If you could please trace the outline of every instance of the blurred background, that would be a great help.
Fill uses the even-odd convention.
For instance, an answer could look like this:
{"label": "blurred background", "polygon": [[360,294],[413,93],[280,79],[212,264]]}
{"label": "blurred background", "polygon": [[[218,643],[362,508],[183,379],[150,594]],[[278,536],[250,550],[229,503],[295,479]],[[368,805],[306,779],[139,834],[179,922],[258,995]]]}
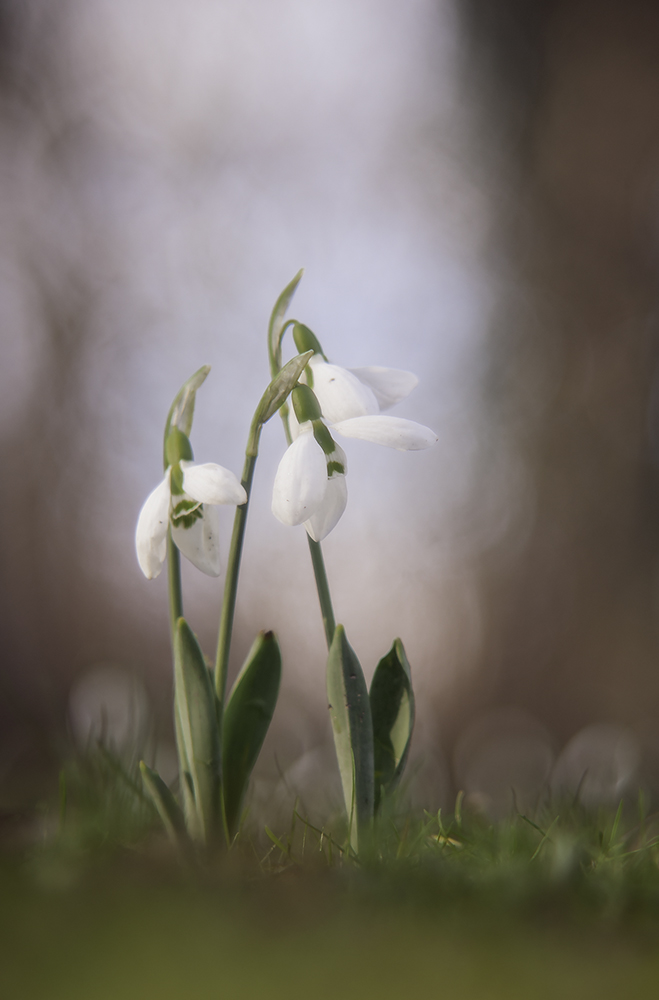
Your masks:
{"label": "blurred background", "polygon": [[[0,807],[20,807],[51,788],[60,755],[101,733],[119,747],[143,734],[166,777],[173,774],[166,580],[145,581],[134,557],[133,530],[142,501],[159,480],[163,420],[180,383],[204,362],[213,369],[200,394],[192,437],[196,458],[240,470],[250,416],[268,379],[265,333],[273,301],[301,265],[307,269],[290,313],[314,329],[331,360],[348,367],[376,364],[416,371],[421,385],[395,412],[436,428],[440,443],[430,451],[406,454],[347,441],[350,501],[346,514],[324,546],[335,606],[368,676],[398,634],[413,664],[418,710],[409,795],[428,808],[450,803],[459,787],[492,816],[533,803],[549,788],[577,790],[588,802],[613,801],[639,787],[659,791],[659,395],[657,389],[659,166],[659,11],[650,0],[493,0],[332,0],[0,0],[0,319],[1,576]],[[277,630],[286,662],[281,698],[254,788],[255,803],[286,802],[299,791],[310,813],[327,799],[313,803],[319,768],[334,761],[324,691],[324,641],[303,529],[286,529],[270,515],[270,488],[285,440],[274,420],[262,437],[239,595],[231,672],[236,672],[258,628]],[[185,567],[186,605],[191,624],[212,656],[222,584]],[[221,510],[225,555],[233,514]]]}

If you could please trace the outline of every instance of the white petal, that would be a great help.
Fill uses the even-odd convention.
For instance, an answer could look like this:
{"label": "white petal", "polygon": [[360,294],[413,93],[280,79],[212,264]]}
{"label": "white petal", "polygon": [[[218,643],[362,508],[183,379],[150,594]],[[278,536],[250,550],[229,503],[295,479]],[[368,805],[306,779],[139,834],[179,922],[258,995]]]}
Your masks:
{"label": "white petal", "polygon": [[221,569],[219,547],[219,513],[215,504],[201,507],[202,517],[195,520],[192,526],[188,528],[172,525],[172,538],[182,554],[200,570],[208,576],[215,577],[219,576]]}
{"label": "white petal", "polygon": [[289,401],[289,411],[288,415],[289,429],[291,437],[291,440],[295,440],[301,433],[300,425],[296,416],[293,405]]}
{"label": "white petal", "polygon": [[159,575],[166,557],[166,541],[169,517],[170,493],[169,469],[163,479],[148,497],[140,512],[136,528],[135,540],[138,563],[147,579],[153,579]]}
{"label": "white petal", "polygon": [[347,437],[360,439],[404,451],[425,449],[436,443],[438,439],[437,435],[429,428],[412,421],[392,416],[378,415],[352,418],[333,425],[332,429]]}
{"label": "white petal", "polygon": [[373,391],[348,370],[326,362],[316,354],[309,363],[313,374],[313,390],[319,402],[323,416],[330,424],[354,417],[380,413],[380,407]]}
{"label": "white petal", "polygon": [[381,410],[388,409],[408,396],[413,389],[418,385],[418,378],[412,372],[375,366],[369,366],[348,370],[373,391]]}
{"label": "white petal", "polygon": [[206,504],[230,504],[243,505],[247,500],[246,492],[233,472],[215,463],[196,464],[184,461],[180,463],[183,471],[183,484],[185,492],[194,499]]}
{"label": "white petal", "polygon": [[307,532],[312,539],[318,542],[322,541],[334,528],[344,512],[347,501],[347,492],[346,479],[344,475],[335,475],[329,479],[324,499],[312,517],[303,523]]}
{"label": "white petal", "polygon": [[288,448],[279,465],[273,487],[272,512],[283,524],[296,525],[308,520],[322,502],[328,485],[326,459],[322,450],[311,433],[301,433]]}

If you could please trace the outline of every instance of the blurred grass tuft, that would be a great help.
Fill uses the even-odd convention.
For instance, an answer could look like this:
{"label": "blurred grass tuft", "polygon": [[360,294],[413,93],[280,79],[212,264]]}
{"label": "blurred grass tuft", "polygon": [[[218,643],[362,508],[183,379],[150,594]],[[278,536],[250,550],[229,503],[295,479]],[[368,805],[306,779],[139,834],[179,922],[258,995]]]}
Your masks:
{"label": "blurred grass tuft", "polygon": [[657,980],[659,957],[654,946],[659,928],[659,815],[645,815],[644,801],[622,803],[617,810],[588,810],[576,801],[544,804],[531,815],[517,813],[495,824],[458,801],[452,815],[410,812],[401,794],[386,801],[369,850],[358,861],[349,853],[346,824],[339,818],[322,827],[310,824],[296,807],[287,829],[271,829],[248,818],[234,847],[190,871],[175,856],[138,782],[136,769],[99,745],[67,764],[52,799],[35,817],[40,836],[6,845],[0,854],[0,995],[33,1000],[137,998],[291,996],[303,989],[319,997],[344,997],[397,996],[403,990],[443,987],[455,997],[567,997],[635,995]]}

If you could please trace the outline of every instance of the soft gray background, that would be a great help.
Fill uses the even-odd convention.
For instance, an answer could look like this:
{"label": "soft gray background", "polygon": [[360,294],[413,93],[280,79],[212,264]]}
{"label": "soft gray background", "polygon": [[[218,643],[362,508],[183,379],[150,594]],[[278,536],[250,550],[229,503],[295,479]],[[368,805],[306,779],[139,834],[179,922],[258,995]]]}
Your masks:
{"label": "soft gray background", "polygon": [[[147,584],[134,561],[133,530],[140,504],[159,479],[162,423],[178,384],[203,362],[214,367],[200,394],[193,438],[196,455],[239,471],[250,415],[267,380],[265,325],[275,297],[302,264],[307,270],[291,312],[314,329],[332,360],[347,366],[378,364],[414,370],[422,383],[397,412],[435,427],[440,441],[432,451],[405,455],[348,441],[350,503],[325,548],[337,612],[369,675],[396,635],[402,636],[414,668],[418,701],[417,794],[431,805],[461,786],[495,810],[513,786],[532,795],[547,782],[557,753],[573,736],[551,779],[567,783],[604,760],[603,796],[640,774],[652,786],[659,707],[657,608],[656,257],[659,17],[651,3],[478,3],[473,0],[244,0],[24,0],[0,5],[0,310],[4,343],[0,384],[3,767],[13,796],[25,794],[69,729],[82,730],[113,697],[119,720],[126,678],[143,685],[167,756],[170,686],[164,577]],[[280,526],[269,513],[269,490],[284,444],[275,421],[263,435],[239,595],[233,671],[260,627],[277,629],[285,656],[285,681],[270,743],[280,770],[295,769],[301,787],[328,753],[323,638],[303,531]],[[222,584],[185,573],[188,617],[211,653]],[[222,510],[225,553],[232,521]]]}

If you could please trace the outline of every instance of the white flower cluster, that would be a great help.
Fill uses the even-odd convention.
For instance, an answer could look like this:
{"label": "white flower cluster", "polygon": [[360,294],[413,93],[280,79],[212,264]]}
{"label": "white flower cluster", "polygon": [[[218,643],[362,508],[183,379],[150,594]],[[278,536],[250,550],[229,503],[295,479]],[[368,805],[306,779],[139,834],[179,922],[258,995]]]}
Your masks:
{"label": "white flower cluster", "polygon": [[[408,396],[418,383],[417,377],[410,372],[373,366],[349,370],[327,362],[317,353],[309,362],[310,376],[304,377],[319,403],[325,425],[347,438],[356,438],[404,451],[424,449],[437,442],[437,435],[430,429],[413,421],[381,413]],[[345,510],[347,499],[345,454],[338,444],[330,455],[326,453],[316,439],[311,421],[299,423],[291,410],[290,421],[292,442],[280,463],[273,486],[272,511],[281,522],[288,525],[303,524],[312,539],[320,542],[333,529]]]}
{"label": "white flower cluster", "polygon": [[[292,440],[280,463],[273,486],[272,511],[286,525],[303,524],[312,540],[320,541],[330,533],[344,512],[347,501],[347,456],[331,435],[338,434],[405,451],[428,448],[438,440],[434,431],[413,421],[381,413],[402,400],[418,385],[418,378],[410,372],[379,367],[366,367],[349,370],[327,362],[320,353],[313,355],[301,380],[316,412],[299,422],[292,407],[289,418]],[[174,453],[162,481],[149,495],[140,512],[135,537],[138,562],[147,579],[158,577],[166,558],[168,529],[179,550],[200,570],[211,577],[220,575],[218,504],[242,505],[248,501],[245,490],[233,472],[214,463],[197,464],[182,457],[193,457],[189,442],[183,433],[184,453]],[[208,370],[203,368],[189,382],[174,415],[174,434],[182,433],[176,424],[191,416],[185,410]]]}

